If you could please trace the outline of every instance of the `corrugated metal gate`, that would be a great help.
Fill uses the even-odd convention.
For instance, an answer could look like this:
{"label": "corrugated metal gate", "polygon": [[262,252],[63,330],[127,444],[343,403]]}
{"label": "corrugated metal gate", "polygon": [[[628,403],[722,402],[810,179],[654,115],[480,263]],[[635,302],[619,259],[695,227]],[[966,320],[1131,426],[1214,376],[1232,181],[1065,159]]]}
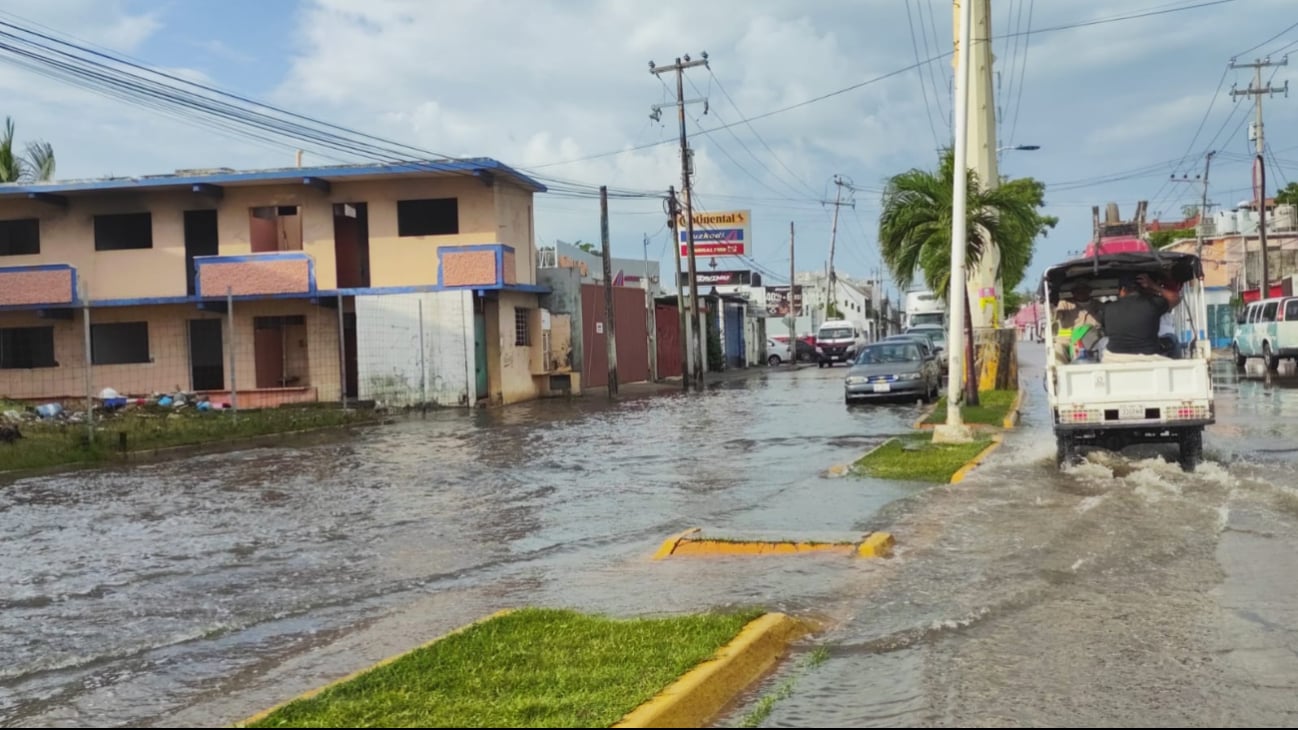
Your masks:
{"label": "corrugated metal gate", "polygon": [[[618,376],[619,383],[643,382],[649,379],[647,310],[645,290],[639,288],[613,287],[617,348]],[[604,293],[602,285],[582,285],[583,373],[583,384],[588,387],[603,387],[608,385],[608,365],[604,326],[605,316]]]}

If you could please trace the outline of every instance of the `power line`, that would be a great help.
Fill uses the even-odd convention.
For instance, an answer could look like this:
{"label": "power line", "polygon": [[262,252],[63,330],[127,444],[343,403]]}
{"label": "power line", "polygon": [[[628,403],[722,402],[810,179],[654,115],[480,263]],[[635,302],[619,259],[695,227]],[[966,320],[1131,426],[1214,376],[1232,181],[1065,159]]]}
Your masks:
{"label": "power line", "polygon": [[[927,0],[922,5],[917,1],[917,10],[920,16],[920,34],[923,41],[925,56],[932,56],[937,53],[937,49],[941,47],[938,41],[933,15],[932,0]],[[937,81],[937,64],[927,64],[928,76],[933,90],[934,102],[948,130],[948,138],[950,137],[952,122],[951,116],[943,106],[942,101],[944,94],[939,88]],[[932,34],[933,45],[931,50],[928,41],[928,37],[925,33],[925,20],[924,5],[928,5],[927,24]],[[949,94],[950,88],[944,90]]]}
{"label": "power line", "polygon": [[[925,85],[925,70],[917,64],[916,70],[920,78],[920,87],[926,112],[926,116],[933,138],[936,149],[942,146],[933,121],[932,108],[929,101],[927,89]],[[920,62],[919,44],[916,39],[915,30],[911,10],[910,0],[905,0],[905,4],[913,51],[916,64]]]}
{"label": "power line", "polygon": [[1287,27],[1266,40],[1240,52],[1231,57],[1232,61],[1243,55],[1249,53],[1278,39],[1287,33],[1298,27],[1298,22]]}
{"label": "power line", "polygon": [[[1027,60],[1030,47],[1030,41],[1032,30],[1032,22],[1035,6],[1035,0],[1030,0],[1027,23],[1027,32],[1022,50],[1021,66],[1016,86],[1016,98],[1009,140],[1009,144],[1012,146],[1015,138],[1021,105],[1024,82],[1027,66]],[[1022,9],[1022,0],[1020,0],[1020,14]]]}
{"label": "power line", "polygon": [[[744,122],[752,133],[758,139],[780,166],[809,191],[813,197],[818,197],[817,192],[789,167],[748,120],[744,118]],[[739,108],[720,80],[709,66],[708,70],[712,80],[741,118],[745,116]]]}

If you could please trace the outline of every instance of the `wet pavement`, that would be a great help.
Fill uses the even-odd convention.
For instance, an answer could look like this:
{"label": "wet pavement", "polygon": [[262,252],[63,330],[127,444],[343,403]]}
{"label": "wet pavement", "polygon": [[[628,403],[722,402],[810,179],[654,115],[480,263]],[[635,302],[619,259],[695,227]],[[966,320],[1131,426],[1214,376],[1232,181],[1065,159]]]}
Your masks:
{"label": "wet pavement", "polygon": [[[765,726],[1085,725],[1292,726],[1298,714],[1298,481],[1293,477],[1298,439],[1298,377],[1239,376],[1227,362],[1217,370],[1219,423],[1206,436],[1207,464],[1191,476],[1154,454],[1096,455],[1064,474],[1057,473],[1035,349],[1027,349],[1023,374],[1031,394],[1024,423],[993,458],[960,485],[931,487],[824,475],[829,465],[847,463],[889,435],[905,432],[920,410],[913,404],[843,407],[840,369],[764,373],[719,383],[707,393],[541,402],[474,414],[447,412],[373,430],[346,442],[202,457],[188,461],[26,480],[0,491],[0,723],[9,726],[222,726],[500,609],[525,605],[561,606],[621,616],[757,605],[823,619],[834,628],[798,646],[794,656],[719,723],[738,726],[766,694],[786,688]],[[717,533],[848,538],[884,526],[899,538],[896,558],[880,562],[821,555],[648,560],[664,537],[695,525]],[[829,657],[813,669],[802,661],[820,646]]]}
{"label": "wet pavement", "polygon": [[1219,424],[1205,438],[1209,463],[1189,475],[1157,454],[1095,454],[1062,475],[1056,471],[1038,359],[1025,351],[1025,375],[1033,396],[1021,427],[987,465],[957,487],[930,489],[884,508],[902,547],[889,569],[861,585],[855,613],[840,626],[801,648],[805,652],[818,642],[829,650],[829,660],[814,669],[801,668],[796,658],[748,696],[721,724],[737,726],[762,695],[791,684],[791,696],[777,704],[763,726],[1293,726],[1298,714],[1298,586],[1293,577],[1298,560],[1298,480],[1293,479],[1298,391],[1292,374],[1267,379],[1255,368],[1242,378],[1225,362],[1216,371]]}
{"label": "wet pavement", "polygon": [[905,432],[920,410],[912,403],[845,408],[842,401],[843,369],[804,368],[722,380],[706,394],[629,397],[612,406],[600,398],[539,402],[479,413],[448,412],[374,429],[346,442],[205,456],[182,461],[24,480],[0,488],[0,721],[7,726],[224,725],[502,608],[526,605],[563,606],[618,615],[676,612],[754,603],[801,613],[825,611],[875,567],[836,556],[769,560],[649,561],[662,539],[689,527],[758,536],[858,537],[879,508],[921,489],[914,485],[825,477],[828,466],[849,462],[889,435]]}

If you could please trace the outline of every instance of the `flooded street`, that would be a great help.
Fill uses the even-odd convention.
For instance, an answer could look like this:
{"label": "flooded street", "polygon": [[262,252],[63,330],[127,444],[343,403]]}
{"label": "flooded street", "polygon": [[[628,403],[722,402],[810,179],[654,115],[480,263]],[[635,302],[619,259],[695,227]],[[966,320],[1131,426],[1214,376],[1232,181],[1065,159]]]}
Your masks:
{"label": "flooded street", "polygon": [[[1255,369],[1242,378],[1224,361],[1217,370],[1219,423],[1206,436],[1208,463],[1189,476],[1155,454],[1095,455],[1063,474],[1056,472],[1037,352],[1024,349],[1024,383],[1031,393],[1024,421],[993,459],[960,485],[932,487],[826,476],[826,467],[849,462],[889,435],[906,432],[920,409],[911,403],[844,408],[841,369],[762,373],[718,382],[703,396],[663,394],[541,402],[478,413],[446,412],[362,432],[350,440],[303,447],[253,450],[153,465],[24,480],[0,488],[0,722],[6,726],[221,726],[503,608],[537,604],[624,616],[753,605],[823,618],[832,629],[810,640],[718,724],[738,726],[766,694],[790,687],[764,726],[979,725],[1292,725],[1298,717],[1298,587],[1292,577],[1298,551],[1297,388],[1292,374],[1268,380]],[[691,526],[716,534],[845,539],[882,527],[898,537],[897,556],[887,561],[849,560],[833,554],[649,561],[661,540]],[[829,657],[815,668],[803,661],[819,646]]]}
{"label": "flooded street", "polygon": [[842,369],[809,369],[725,380],[700,397],[670,391],[609,404],[601,398],[541,402],[479,413],[447,412],[366,431],[351,440],[302,448],[261,449],[153,465],[24,480],[0,488],[0,672],[0,723],[9,726],[229,725],[249,714],[502,608],[530,605],[560,606],[625,615],[756,603],[797,612],[823,612],[876,567],[840,558],[649,562],[663,538],[690,527],[755,535],[858,537],[865,521],[885,505],[919,490],[915,486],[822,476],[828,466],[851,461],[888,435],[904,432],[920,411],[913,403],[846,409],[842,402]]}
{"label": "flooded street", "polygon": [[1298,716],[1298,588],[1292,577],[1298,551],[1298,493],[1293,476],[1298,396],[1291,376],[1268,384],[1258,369],[1241,379],[1227,362],[1218,364],[1218,423],[1206,436],[1208,463],[1190,476],[1156,454],[1095,454],[1065,474],[1057,474],[1037,356],[1025,350],[1025,383],[1033,395],[1022,426],[988,465],[958,487],[931,489],[884,508],[902,549],[886,570],[863,581],[853,617],[815,641],[829,649],[829,660],[810,671],[790,661],[725,721],[738,725],[758,697],[783,683],[794,685],[792,696],[777,704],[764,726],[1292,726]]}

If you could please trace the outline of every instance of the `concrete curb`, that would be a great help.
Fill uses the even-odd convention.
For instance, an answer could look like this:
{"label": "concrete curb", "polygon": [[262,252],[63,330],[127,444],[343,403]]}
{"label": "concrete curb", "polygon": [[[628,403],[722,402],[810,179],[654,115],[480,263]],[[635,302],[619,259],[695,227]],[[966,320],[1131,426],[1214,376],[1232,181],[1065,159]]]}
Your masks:
{"label": "concrete curb", "polygon": [[937,407],[938,401],[936,400],[931,404],[927,405],[918,419],[912,424],[912,428],[919,430],[930,430],[934,428],[934,424],[926,424],[925,421],[933,415]]}
{"label": "concrete curb", "polygon": [[765,614],[746,625],[734,639],[718,651],[717,655],[694,668],[653,698],[631,712],[611,727],[643,728],[652,727],[703,727],[748,687],[772,668],[791,642],[811,632],[814,627],[781,613]]}
{"label": "concrete curb", "polygon": [[855,464],[895,441],[899,441],[898,437],[890,437],[878,444],[853,462],[849,467],[849,469],[855,469]]}
{"label": "concrete curb", "polygon": [[320,687],[310,690],[279,704],[255,714],[233,726],[237,728],[243,728],[264,719],[274,712],[296,701],[310,699],[333,687],[350,681],[370,671],[391,663],[413,652],[429,647],[446,638],[463,632],[475,626],[511,613],[514,609],[504,609],[453,630],[406,652],[389,657]]}
{"label": "concrete curb", "polygon": [[1002,437],[998,435],[992,437],[992,443],[990,444],[953,474],[949,481],[950,484],[956,484],[962,482],[970,472],[986,459],[994,451],[1002,444]]}
{"label": "concrete curb", "polygon": [[1002,428],[1007,430],[1015,428],[1019,423],[1021,416],[1021,410],[1026,400],[1026,391],[1020,387],[1016,392],[1016,396],[1002,423]]}

